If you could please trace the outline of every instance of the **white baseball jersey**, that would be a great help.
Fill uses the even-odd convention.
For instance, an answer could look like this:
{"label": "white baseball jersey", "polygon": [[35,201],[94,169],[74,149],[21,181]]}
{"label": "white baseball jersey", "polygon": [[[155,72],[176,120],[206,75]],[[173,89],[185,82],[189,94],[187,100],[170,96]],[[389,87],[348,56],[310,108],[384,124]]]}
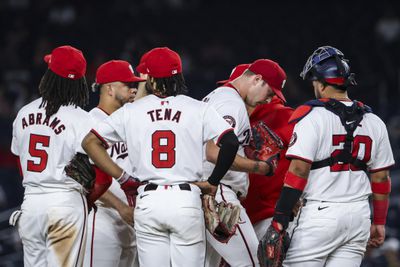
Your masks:
{"label": "white baseball jersey", "polygon": [[[126,143],[122,142],[117,142],[107,149],[108,153],[115,163],[127,172],[131,174],[132,170],[128,157],[128,152]],[[126,204],[128,205],[127,199],[125,194],[121,188],[118,182],[113,179],[112,183],[108,190],[109,190]],[[109,114],[108,114],[100,108],[96,107],[89,112],[93,119],[98,123],[108,118]],[[99,200],[95,203],[101,203],[101,200]]]}
{"label": "white baseball jersey", "polygon": [[201,178],[203,173],[202,164],[203,146],[208,140],[213,139],[232,129],[210,105],[180,94],[175,97],[160,98],[154,95],[150,95],[132,103],[128,103],[112,114],[104,121],[96,126],[92,131],[106,144],[111,145],[117,142],[125,141],[128,148],[130,161],[132,168],[132,174],[142,181],[149,181],[161,185],[176,184],[186,182],[197,181]]}
{"label": "white baseball jersey", "polygon": [[22,107],[13,123],[13,135],[11,149],[12,153],[19,156],[23,175],[23,185],[26,189],[25,193],[38,193],[52,191],[69,190],[73,189],[82,190],[82,186],[64,173],[64,168],[74,156],[78,152],[85,153],[81,147],[82,140],[92,127],[93,123],[89,114],[80,108],[71,105],[67,106],[61,106],[56,114],[46,118],[45,109],[41,106],[42,97]]}
{"label": "white baseball jersey", "polygon": [[[237,153],[242,156],[245,157],[243,146],[248,145],[249,143],[251,132],[249,119],[245,105],[243,100],[234,87],[223,86],[216,89],[206,96],[203,101],[214,107],[221,116],[230,124],[238,138],[240,143],[240,145]],[[231,186],[234,191],[241,192],[242,196],[246,196],[247,194],[249,183],[248,173],[233,171],[228,171],[221,181],[221,183]],[[208,178],[214,168],[214,164],[210,163],[204,157],[204,179]]]}
{"label": "white baseball jersey", "polygon": [[[289,158],[298,158],[310,163],[328,158],[332,153],[336,153],[343,148],[346,135],[346,130],[342,125],[338,116],[322,107],[314,107],[310,113],[296,124],[292,138],[291,143],[286,155]],[[371,192],[370,182],[366,173],[361,170],[357,170],[353,165],[337,163],[333,166],[329,166],[317,169],[311,170],[304,192],[304,198],[311,200],[338,202],[349,202],[363,200],[367,199]],[[354,132],[353,153],[359,159],[366,163],[370,172],[388,168],[394,164],[393,156],[385,124],[379,117],[371,113],[366,113],[360,124]],[[342,101],[348,106],[352,105],[352,102]]]}

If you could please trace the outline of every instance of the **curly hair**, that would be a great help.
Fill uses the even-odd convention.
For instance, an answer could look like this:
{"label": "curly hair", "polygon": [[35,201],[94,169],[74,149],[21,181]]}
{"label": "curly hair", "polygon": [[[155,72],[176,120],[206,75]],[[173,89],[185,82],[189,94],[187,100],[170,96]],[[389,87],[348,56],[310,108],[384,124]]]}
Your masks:
{"label": "curly hair", "polygon": [[77,106],[82,108],[88,104],[89,98],[89,92],[87,84],[85,77],[75,80],[64,78],[56,74],[52,71],[49,68],[44,75],[39,85],[39,92],[43,99],[43,100],[40,106],[45,108],[46,112],[46,116],[50,116],[54,114],[59,110],[60,106],[72,105]]}
{"label": "curly hair", "polygon": [[175,96],[181,94],[186,94],[187,92],[187,87],[183,76],[182,73],[180,73],[167,78],[158,78],[150,77],[148,78],[146,83],[146,87],[145,87],[148,94],[154,94],[156,95],[165,97],[166,96]]}

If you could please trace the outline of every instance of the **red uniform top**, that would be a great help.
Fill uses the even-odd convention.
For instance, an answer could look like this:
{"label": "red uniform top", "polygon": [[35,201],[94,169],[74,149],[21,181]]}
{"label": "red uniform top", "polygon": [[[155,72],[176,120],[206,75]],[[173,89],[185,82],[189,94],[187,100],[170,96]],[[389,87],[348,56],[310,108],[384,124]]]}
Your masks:
{"label": "red uniform top", "polygon": [[275,96],[270,103],[257,106],[254,110],[250,117],[250,124],[252,126],[261,120],[277,134],[282,140],[285,146],[285,148],[280,154],[279,164],[274,176],[269,177],[261,175],[253,174],[249,174],[250,184],[247,197],[242,204],[245,208],[253,225],[254,224],[262,220],[273,216],[276,203],[279,197],[285,175],[289,166],[290,161],[285,158],[286,151],[293,131],[294,124],[288,124],[288,120],[293,112],[292,108],[284,106],[282,101]]}

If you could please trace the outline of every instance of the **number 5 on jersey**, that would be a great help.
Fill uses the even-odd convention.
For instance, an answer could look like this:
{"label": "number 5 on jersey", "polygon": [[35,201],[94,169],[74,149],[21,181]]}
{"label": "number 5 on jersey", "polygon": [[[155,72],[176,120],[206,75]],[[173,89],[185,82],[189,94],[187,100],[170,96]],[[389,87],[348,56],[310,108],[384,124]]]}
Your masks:
{"label": "number 5 on jersey", "polygon": [[157,168],[172,168],[175,164],[175,150],[176,140],[174,132],[170,130],[157,130],[152,135],[152,165]]}
{"label": "number 5 on jersey", "polygon": [[27,170],[33,172],[41,172],[46,169],[48,158],[48,153],[43,149],[39,149],[37,144],[41,144],[42,147],[49,147],[50,139],[50,137],[41,135],[32,134],[30,135],[29,146],[29,153],[31,157],[38,158],[40,159],[38,163],[36,163],[32,160],[28,160],[27,165]]}

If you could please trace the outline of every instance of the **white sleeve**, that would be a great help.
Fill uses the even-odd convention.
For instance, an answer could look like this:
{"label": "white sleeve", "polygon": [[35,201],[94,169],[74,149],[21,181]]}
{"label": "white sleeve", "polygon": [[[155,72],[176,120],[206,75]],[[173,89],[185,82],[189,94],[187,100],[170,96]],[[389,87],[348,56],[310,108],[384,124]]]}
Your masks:
{"label": "white sleeve", "polygon": [[16,137],[17,131],[17,123],[18,115],[17,118],[14,120],[13,125],[12,136],[11,151],[14,155],[19,156],[18,144],[17,135]]}
{"label": "white sleeve", "polygon": [[83,140],[85,137],[90,131],[95,124],[94,119],[88,114],[90,113],[86,113],[84,117],[83,114],[80,119],[78,124],[75,123],[76,129],[76,135],[75,139],[76,143],[75,142],[76,153],[81,153],[86,154],[81,145]]}
{"label": "white sleeve", "polygon": [[317,125],[312,120],[310,114],[301,120],[295,125],[291,140],[286,155],[287,158],[294,159],[300,159],[309,163],[312,163],[315,159],[317,152],[319,142],[318,129]]}
{"label": "white sleeve", "polygon": [[213,104],[213,106],[217,112],[230,125],[234,130],[236,135],[238,135],[240,130],[238,126],[240,123],[242,119],[240,115],[241,113],[241,105],[235,105],[235,101],[229,100],[231,101],[227,101],[223,100],[223,101]]}
{"label": "white sleeve", "polygon": [[371,164],[369,165],[370,171],[371,172],[376,172],[391,167],[395,163],[392,150],[389,139],[388,134],[386,127],[386,126],[381,120],[381,126],[380,124],[381,131],[381,135],[379,138],[379,143],[375,146],[377,149],[376,153],[373,153],[371,160]]}
{"label": "white sleeve", "polygon": [[125,108],[121,107],[116,111],[112,113],[109,117],[104,120],[99,122],[92,130],[92,134],[93,133],[108,147],[117,142],[125,142],[126,138],[124,126]]}
{"label": "white sleeve", "polygon": [[203,143],[208,142],[206,141],[213,139],[218,138],[217,144],[220,136],[221,138],[224,133],[233,130],[229,124],[225,121],[211,105],[206,104],[206,108],[204,113],[203,122]]}

